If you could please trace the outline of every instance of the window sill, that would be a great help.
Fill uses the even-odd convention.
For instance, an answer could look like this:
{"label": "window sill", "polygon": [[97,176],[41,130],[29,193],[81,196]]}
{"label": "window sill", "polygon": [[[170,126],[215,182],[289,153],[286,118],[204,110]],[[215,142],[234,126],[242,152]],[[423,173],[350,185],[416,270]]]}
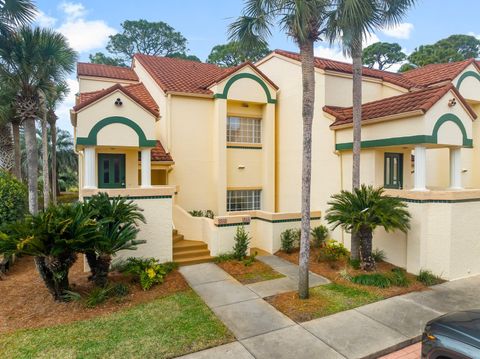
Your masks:
{"label": "window sill", "polygon": [[258,144],[246,143],[227,142],[227,148],[240,149],[262,149],[262,144]]}

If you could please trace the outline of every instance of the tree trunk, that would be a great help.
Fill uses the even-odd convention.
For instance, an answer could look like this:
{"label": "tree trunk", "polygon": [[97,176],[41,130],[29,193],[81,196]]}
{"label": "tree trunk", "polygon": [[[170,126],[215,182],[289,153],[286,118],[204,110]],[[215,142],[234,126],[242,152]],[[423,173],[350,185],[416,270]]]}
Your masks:
{"label": "tree trunk", "polygon": [[22,180],[21,167],[21,157],[20,134],[20,121],[16,120],[12,121],[13,147],[14,145],[14,168],[13,172],[16,178],[20,181]]}
{"label": "tree trunk", "polygon": [[91,274],[88,278],[91,281],[95,281],[96,277],[97,261],[97,256],[95,252],[93,251],[86,251],[85,254],[90,270]]}
{"label": "tree trunk", "polygon": [[0,124],[0,169],[7,171],[11,171],[14,166],[14,155],[13,148],[12,129],[10,123]]}
{"label": "tree trunk", "polygon": [[28,177],[28,189],[29,209],[30,213],[34,215],[38,213],[38,155],[36,133],[35,118],[29,118],[24,121],[25,131],[25,141],[27,157]]}
{"label": "tree trunk", "polygon": [[[362,98],[362,55],[361,42],[357,42],[352,48],[353,70],[353,157],[352,180],[352,188],[354,190],[360,187],[360,165],[361,143],[361,138]],[[355,233],[351,233],[351,260],[359,260],[359,239]]]}
{"label": "tree trunk", "polygon": [[[54,119],[50,121],[51,137],[51,152],[52,150],[51,157],[51,176],[52,184],[51,182],[52,194],[52,201],[55,206],[57,203],[57,199],[58,181],[57,176],[56,143],[57,137],[56,124],[56,120]],[[55,116],[55,114],[52,115]]]}
{"label": "tree trunk", "polygon": [[50,177],[49,172],[48,149],[48,136],[46,112],[45,111],[44,117],[41,122],[42,132],[42,161],[43,183],[43,192],[44,210],[48,208],[50,201]]}
{"label": "tree trunk", "polygon": [[65,301],[64,297],[65,291],[69,290],[69,271],[72,266],[75,262],[77,258],[77,254],[70,252],[65,252],[57,256],[49,256],[45,257],[44,262],[45,268],[51,273],[53,282],[53,291],[54,299],[58,301]]}
{"label": "tree trunk", "polygon": [[373,235],[372,230],[367,228],[363,228],[358,232],[358,236],[360,241],[360,251],[361,267],[363,270],[370,271],[375,269],[376,264],[374,259],[372,255],[372,243]]}
{"label": "tree trunk", "polygon": [[104,287],[107,285],[108,279],[108,275],[112,259],[110,255],[105,254],[101,254],[103,255],[98,256],[97,260],[96,277],[94,281],[95,285],[99,287]]}
{"label": "tree trunk", "polygon": [[51,295],[55,298],[55,285],[52,272],[48,269],[45,263],[45,257],[41,256],[38,256],[34,258],[34,259],[37,270],[45,285],[49,291]]}
{"label": "tree trunk", "polygon": [[299,265],[299,297],[306,300],[309,296],[309,266],[310,244],[310,203],[311,181],[311,154],[312,132],[312,125],[314,112],[315,90],[314,56],[313,41],[308,41],[300,46],[300,51],[302,71],[303,96],[302,101],[303,133],[302,177],[302,189],[301,210],[302,214],[301,227],[300,252]]}

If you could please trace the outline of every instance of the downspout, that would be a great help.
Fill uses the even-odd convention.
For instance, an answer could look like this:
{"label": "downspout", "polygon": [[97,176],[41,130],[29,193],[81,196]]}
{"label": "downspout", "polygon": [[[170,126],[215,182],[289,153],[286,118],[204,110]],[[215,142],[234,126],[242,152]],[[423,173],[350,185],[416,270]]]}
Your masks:
{"label": "downspout", "polygon": [[168,152],[171,152],[172,140],[172,133],[173,127],[171,121],[171,102],[172,96],[169,92],[169,94],[167,94],[167,122],[166,126],[167,132],[167,140]]}
{"label": "downspout", "polygon": [[[336,150],[337,137],[337,133],[336,130],[333,130],[334,144],[334,148],[333,152],[339,159],[340,163],[339,167],[340,171],[340,190],[344,190],[344,186],[343,181],[344,183],[343,174],[343,155],[341,151]],[[341,229],[341,236],[342,244],[346,243],[345,242],[345,231]]]}

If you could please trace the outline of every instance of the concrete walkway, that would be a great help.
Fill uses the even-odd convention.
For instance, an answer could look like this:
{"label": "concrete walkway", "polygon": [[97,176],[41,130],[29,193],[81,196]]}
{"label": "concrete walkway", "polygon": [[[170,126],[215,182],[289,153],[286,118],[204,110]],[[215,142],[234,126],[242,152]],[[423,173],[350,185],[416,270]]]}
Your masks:
{"label": "concrete walkway", "polygon": [[[434,287],[427,291],[407,294],[300,324],[294,322],[261,299],[267,293],[283,290],[272,286],[268,289],[242,285],[213,263],[194,265],[179,269],[194,290],[204,299],[206,303],[234,334],[239,341],[182,357],[188,359],[211,358],[296,358],[375,358],[418,340],[427,321],[447,312],[462,309],[480,308],[480,276],[446,283]],[[287,275],[287,279],[294,280],[295,274],[291,266],[285,265],[285,261],[273,256],[259,258],[280,272]],[[292,290],[289,284],[282,287]],[[270,281],[280,283],[281,279]]]}

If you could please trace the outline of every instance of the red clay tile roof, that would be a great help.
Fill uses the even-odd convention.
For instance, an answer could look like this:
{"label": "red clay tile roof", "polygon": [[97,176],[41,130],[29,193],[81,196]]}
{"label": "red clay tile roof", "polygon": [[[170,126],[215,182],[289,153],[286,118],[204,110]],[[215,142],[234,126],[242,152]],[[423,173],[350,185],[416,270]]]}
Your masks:
{"label": "red clay tile roof", "polygon": [[[459,99],[473,118],[476,118],[476,114],[451,83],[443,86],[431,87],[416,91],[363,104],[362,107],[362,121],[374,119],[419,110],[425,113],[450,90],[453,90]],[[336,118],[335,122],[330,125],[333,127],[352,123],[353,119],[353,112],[351,107],[324,106],[323,110]]]}
{"label": "red clay tile roof", "polygon": [[453,80],[469,65],[473,63],[477,66],[479,66],[474,59],[470,59],[458,62],[438,64],[432,64],[422,67],[410,70],[402,74],[403,77],[422,86],[426,86]]}
{"label": "red clay tile roof", "polygon": [[77,62],[77,76],[83,76],[102,77],[121,80],[138,81],[138,77],[132,68],[114,66],[99,64]]}
{"label": "red clay tile roof", "polygon": [[[365,76],[379,79],[407,89],[418,87],[416,83],[411,81],[400,74],[363,67],[362,74]],[[351,74],[352,72],[352,64],[318,57],[315,57],[314,62],[315,67],[325,70],[333,71]],[[300,55],[297,53],[278,49],[273,52],[278,54],[297,61],[300,61]]]}
{"label": "red clay tile roof", "polygon": [[73,107],[74,111],[78,111],[92,103],[115,91],[115,90],[119,90],[123,92],[133,100],[143,107],[152,114],[157,117],[159,116],[159,110],[157,105],[152,97],[143,84],[139,83],[140,84],[136,84],[125,86],[118,84],[116,84],[106,89],[98,91],[90,92],[80,93],[78,97],[76,106]]}
{"label": "red clay tile roof", "polygon": [[213,94],[209,87],[227,77],[247,65],[251,66],[275,88],[279,88],[251,63],[247,62],[235,67],[227,68],[223,68],[216,65],[175,58],[151,56],[142,54],[137,54],[133,57],[140,62],[165,93],[169,92],[192,93],[209,95]]}
{"label": "red clay tile roof", "polygon": [[170,153],[167,153],[164,148],[160,141],[157,141],[156,147],[152,148],[151,153],[151,161],[152,161],[173,162],[173,158],[171,157]]}

